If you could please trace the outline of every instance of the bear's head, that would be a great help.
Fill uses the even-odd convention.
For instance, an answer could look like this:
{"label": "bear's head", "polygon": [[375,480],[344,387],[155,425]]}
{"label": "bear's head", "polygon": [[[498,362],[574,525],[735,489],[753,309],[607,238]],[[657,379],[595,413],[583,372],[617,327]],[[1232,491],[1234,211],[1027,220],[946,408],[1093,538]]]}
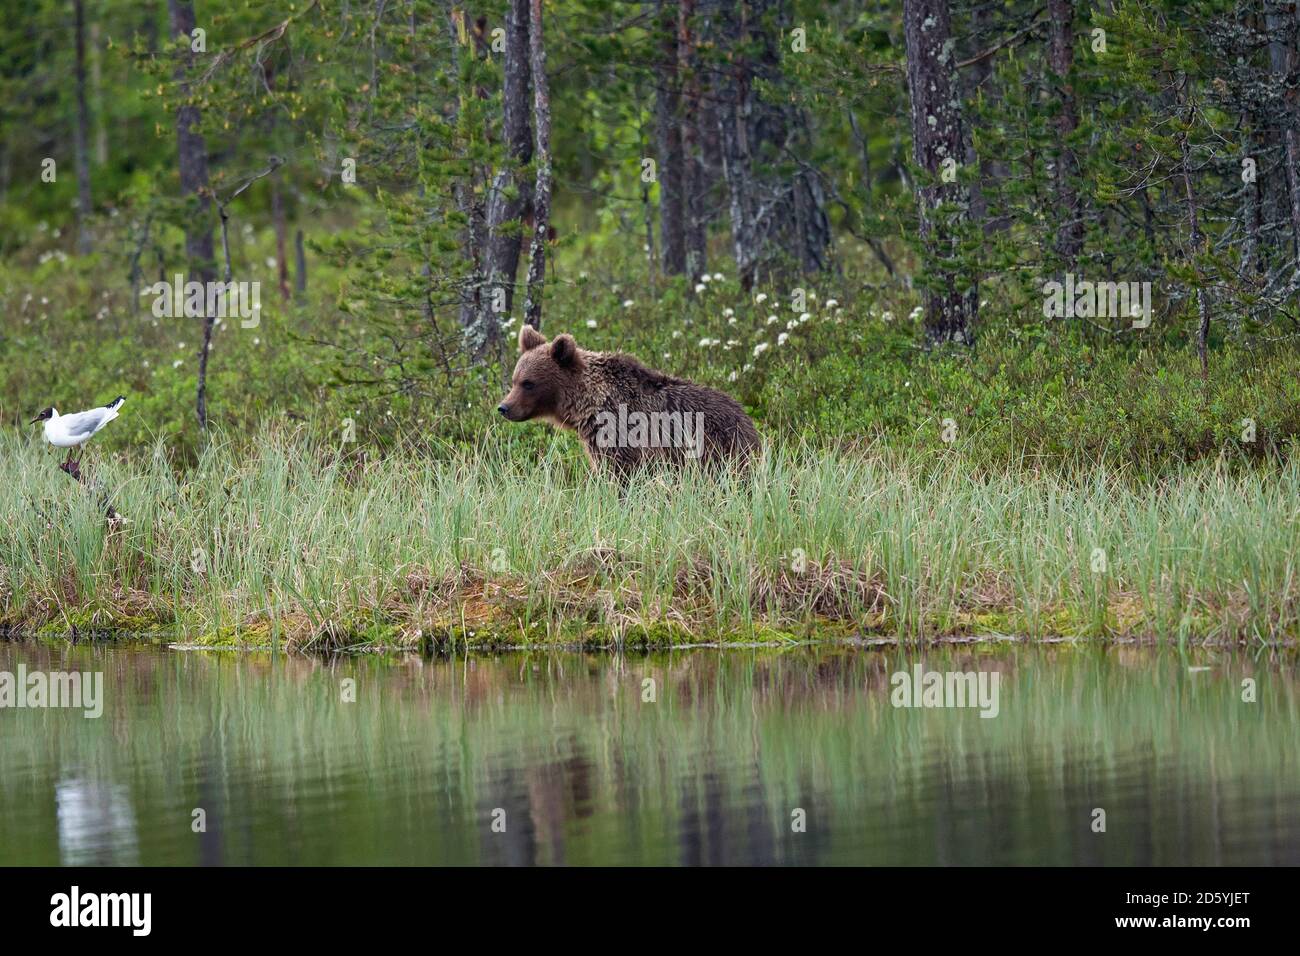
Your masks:
{"label": "bear's head", "polygon": [[498,411],[510,421],[521,422],[540,417],[558,420],[562,396],[573,391],[573,387],[583,368],[582,358],[572,335],[562,334],[550,342],[530,325],[524,324],[519,333],[520,356],[513,373],[511,390],[498,407]]}

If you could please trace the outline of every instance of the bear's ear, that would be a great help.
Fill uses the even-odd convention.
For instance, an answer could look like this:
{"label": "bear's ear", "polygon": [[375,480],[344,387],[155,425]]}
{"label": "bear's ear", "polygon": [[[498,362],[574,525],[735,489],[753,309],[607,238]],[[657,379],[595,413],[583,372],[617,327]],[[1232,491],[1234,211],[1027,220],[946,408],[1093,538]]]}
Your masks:
{"label": "bear's ear", "polygon": [[556,337],[551,344],[552,357],[560,367],[573,367],[579,363],[576,341],[572,335],[566,333]]}
{"label": "bear's ear", "polygon": [[521,326],[519,334],[519,351],[523,353],[539,346],[544,345],[547,341],[536,328],[529,324],[525,324]]}

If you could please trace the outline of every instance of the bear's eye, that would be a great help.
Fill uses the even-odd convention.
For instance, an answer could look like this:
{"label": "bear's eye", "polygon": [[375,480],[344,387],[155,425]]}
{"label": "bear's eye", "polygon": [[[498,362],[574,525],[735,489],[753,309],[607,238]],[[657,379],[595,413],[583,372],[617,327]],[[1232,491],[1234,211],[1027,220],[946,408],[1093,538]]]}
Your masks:
{"label": "bear's eye", "polygon": [[526,380],[522,382],[522,387],[526,390],[532,390],[534,387],[534,383],[530,380]]}

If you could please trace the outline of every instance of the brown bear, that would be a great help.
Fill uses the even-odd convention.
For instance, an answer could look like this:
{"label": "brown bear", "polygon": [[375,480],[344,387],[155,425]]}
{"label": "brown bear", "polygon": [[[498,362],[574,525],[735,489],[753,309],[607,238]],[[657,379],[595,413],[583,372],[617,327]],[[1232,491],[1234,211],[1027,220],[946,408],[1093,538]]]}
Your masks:
{"label": "brown bear", "polygon": [[722,392],[653,370],[630,355],[588,351],[578,347],[572,334],[561,334],[550,342],[532,326],[524,325],[519,334],[520,355],[513,374],[511,390],[497,409],[509,421],[522,422],[538,418],[577,432],[594,467],[609,466],[618,477],[625,477],[639,467],[653,462],[719,464],[731,461],[744,463],[759,446],[759,436],[752,421],[736,401]]}

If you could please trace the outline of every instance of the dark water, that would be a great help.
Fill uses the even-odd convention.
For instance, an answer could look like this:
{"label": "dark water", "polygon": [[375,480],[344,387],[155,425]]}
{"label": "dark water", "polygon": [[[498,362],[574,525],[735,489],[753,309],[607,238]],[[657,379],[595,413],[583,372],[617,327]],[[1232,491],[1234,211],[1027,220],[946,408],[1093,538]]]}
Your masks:
{"label": "dark water", "polygon": [[[679,652],[649,657],[536,653],[439,660],[209,654],[154,647],[54,647],[0,642],[0,669],[103,672],[103,715],[93,720],[72,709],[0,709],[0,864],[1300,864],[1300,700],[1295,657],[1086,647],[908,651],[835,648]],[[921,660],[927,669],[998,673],[999,715],[982,719],[974,709],[900,709],[891,705],[890,675]],[[1257,701],[1242,702],[1242,680],[1255,680]],[[1092,831],[1097,808],[1105,811],[1105,833]],[[355,680],[355,702],[343,701],[346,678]],[[207,829],[195,833],[194,810],[202,808]]]}

